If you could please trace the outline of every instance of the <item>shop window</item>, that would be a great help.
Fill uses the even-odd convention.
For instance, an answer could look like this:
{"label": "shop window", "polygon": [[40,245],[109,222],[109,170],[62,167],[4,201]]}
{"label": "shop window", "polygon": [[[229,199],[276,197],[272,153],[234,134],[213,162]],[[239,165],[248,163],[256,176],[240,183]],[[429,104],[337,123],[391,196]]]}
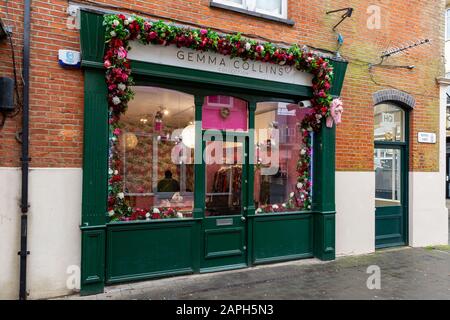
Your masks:
{"label": "shop window", "polygon": [[[310,209],[309,205],[311,188],[311,182],[299,177],[298,172],[299,161],[301,152],[305,152],[300,125],[303,117],[312,111],[308,108],[300,108],[296,105],[274,102],[258,103],[256,110],[255,123],[255,165],[254,198],[257,213],[272,212],[299,211]],[[311,171],[311,167],[307,169]]]}
{"label": "shop window", "polygon": [[206,141],[204,153],[205,169],[206,201],[205,216],[217,216],[236,215],[241,214],[243,200],[242,185],[244,165],[246,161],[244,152],[245,148],[245,135],[241,134],[248,131],[248,105],[246,101],[234,97],[217,95],[205,97],[202,114],[202,125],[205,133],[204,140]]}
{"label": "shop window", "polygon": [[405,112],[401,108],[397,106],[392,104],[385,103],[375,106],[374,133],[374,137],[375,141],[400,142],[405,142],[405,124],[404,126],[405,118]]}
{"label": "shop window", "polygon": [[208,141],[206,144],[205,154],[206,172],[206,205],[205,216],[240,215],[242,208],[242,189],[244,142]]}
{"label": "shop window", "polygon": [[246,10],[250,12],[254,12],[271,16],[282,18],[287,18],[287,0],[211,0],[212,3],[214,3],[241,9]]}
{"label": "shop window", "polygon": [[127,111],[120,119],[121,134],[119,138],[119,156],[121,160],[120,173],[123,177],[123,192],[127,205],[139,212],[150,213],[146,215],[152,219],[165,218],[188,217],[192,216],[193,204],[194,176],[194,109],[194,97],[180,92],[154,87],[134,87],[135,97],[129,104]]}

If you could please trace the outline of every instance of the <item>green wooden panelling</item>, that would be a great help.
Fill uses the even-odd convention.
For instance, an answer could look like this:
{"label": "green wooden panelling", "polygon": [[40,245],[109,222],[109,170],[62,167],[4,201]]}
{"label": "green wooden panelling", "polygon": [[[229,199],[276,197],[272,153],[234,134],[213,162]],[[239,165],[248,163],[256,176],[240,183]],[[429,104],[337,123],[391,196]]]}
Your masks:
{"label": "green wooden panelling", "polygon": [[[200,265],[202,270],[214,269],[231,266],[240,265],[246,265],[247,257],[246,246],[246,223],[241,220],[241,215],[236,216],[207,217],[202,219],[202,234],[203,240],[201,246],[203,254]],[[228,225],[220,225],[217,220],[228,220],[230,219],[233,221]]]}
{"label": "green wooden panelling", "polygon": [[248,169],[248,180],[247,207],[248,209],[246,213],[247,221],[247,265],[252,267],[253,263],[253,255],[254,255],[252,242],[253,236],[253,224],[251,219],[255,214],[256,207],[254,201],[254,180],[255,168],[254,164],[255,154],[255,133],[253,129],[255,128],[255,114],[257,106],[256,101],[249,101],[249,133],[247,146],[248,152],[247,150],[249,160]]}
{"label": "green wooden panelling", "polygon": [[330,93],[334,96],[340,96],[343,85],[348,63],[347,61],[337,60],[330,60],[330,62],[334,69],[334,76]]}
{"label": "green wooden panelling", "polygon": [[[108,148],[108,109],[106,97],[106,87],[104,79],[104,72],[101,70],[85,70],[84,123],[84,136],[82,202],[82,226],[87,227],[104,226],[106,221],[107,183],[108,159],[107,160]],[[99,274],[101,281],[95,283],[84,281],[82,276],[81,288],[81,292],[88,294],[102,292],[104,280],[104,260],[105,252],[104,234],[101,236],[94,232],[98,238],[93,240],[93,232],[82,229],[82,236],[83,240],[82,249],[81,273],[88,276],[94,268]],[[89,247],[95,242],[95,250]],[[97,232],[105,233],[103,230]],[[89,270],[85,270],[88,266]]]}
{"label": "green wooden panelling", "polygon": [[316,213],[314,216],[314,256],[319,259],[326,261],[335,259],[335,213]]}
{"label": "green wooden panelling", "polygon": [[244,244],[244,232],[243,228],[238,227],[236,228],[211,229],[205,230],[205,259],[218,258],[228,257],[235,256],[241,256],[245,254],[243,250]]}
{"label": "green wooden panelling", "polygon": [[81,275],[81,286],[80,295],[89,295],[103,292],[104,286],[105,252],[105,232],[104,228],[88,228],[82,231],[82,252]]}
{"label": "green wooden panelling", "polygon": [[327,128],[323,122],[321,131],[314,135],[313,144],[314,151],[313,154],[313,169],[314,173],[313,194],[313,211],[322,212],[335,212],[335,126],[332,128]]}
{"label": "green wooden panelling", "polygon": [[103,67],[103,62],[105,42],[105,29],[103,26],[103,15],[96,13],[81,10],[80,19],[81,26],[80,31],[81,53],[82,58],[83,66],[87,66],[83,62],[86,61],[87,65],[94,66]]}
{"label": "green wooden panelling", "polygon": [[253,263],[257,264],[280,261],[290,260],[313,256],[313,214],[291,214],[281,215],[277,215],[257,215],[251,218],[253,226]]}
{"label": "green wooden panelling", "polygon": [[314,135],[313,144],[314,151],[313,160],[314,181],[313,182],[313,211],[315,212],[314,223],[314,256],[323,260],[329,260],[334,259],[335,255],[335,175],[335,126],[332,128],[327,128],[323,122],[321,131]]}
{"label": "green wooden panelling", "polygon": [[198,260],[198,245],[200,241],[198,230],[198,220],[185,220],[183,221],[163,221],[131,224],[123,223],[109,224],[107,228],[107,255],[106,282],[111,283],[135,280],[194,272],[197,268],[194,261]]}
{"label": "green wooden panelling", "polygon": [[87,226],[104,225],[106,221],[107,201],[108,143],[108,115],[107,90],[104,78],[104,70],[99,70],[85,69],[85,76],[84,118],[84,142],[83,165],[83,184],[82,207],[82,225]]}
{"label": "green wooden panelling", "polygon": [[376,247],[379,248],[390,246],[396,246],[405,244],[403,237],[404,232],[403,227],[403,215],[404,215],[402,206],[397,206],[393,207],[382,207],[376,208],[375,221],[376,239]]}

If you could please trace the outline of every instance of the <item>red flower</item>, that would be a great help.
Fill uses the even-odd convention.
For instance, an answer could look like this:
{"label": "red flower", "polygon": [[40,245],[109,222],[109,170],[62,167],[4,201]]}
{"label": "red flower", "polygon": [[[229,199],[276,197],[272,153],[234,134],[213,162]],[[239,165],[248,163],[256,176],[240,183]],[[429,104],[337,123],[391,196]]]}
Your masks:
{"label": "red flower", "polygon": [[151,215],[151,219],[161,219],[161,215],[158,213],[154,213]]}
{"label": "red flower", "polygon": [[104,67],[106,68],[110,68],[111,67],[111,63],[110,60],[105,60],[104,63]]}
{"label": "red flower", "polygon": [[127,19],[126,18],[123,14],[119,14],[118,17],[119,18],[123,20]]}
{"label": "red flower", "polygon": [[119,175],[115,175],[110,179],[110,183],[114,183],[122,181],[122,177]]}
{"label": "red flower", "polygon": [[148,40],[153,40],[157,38],[157,33],[153,31],[151,32],[150,32],[148,36]]}

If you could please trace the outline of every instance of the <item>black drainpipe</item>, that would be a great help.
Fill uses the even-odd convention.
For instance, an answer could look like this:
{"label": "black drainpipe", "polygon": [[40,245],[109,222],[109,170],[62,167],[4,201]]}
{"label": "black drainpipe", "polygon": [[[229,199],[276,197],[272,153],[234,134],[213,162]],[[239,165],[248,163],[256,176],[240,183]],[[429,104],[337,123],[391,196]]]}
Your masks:
{"label": "black drainpipe", "polygon": [[27,250],[27,215],[29,206],[28,203],[28,197],[29,157],[29,77],[30,55],[30,30],[31,8],[31,0],[25,0],[24,5],[24,35],[23,58],[23,102],[22,135],[21,134],[22,146],[21,164],[22,172],[21,199],[21,224],[20,247],[20,281],[19,300],[26,300],[27,296],[26,280],[27,272],[27,256],[29,253]]}

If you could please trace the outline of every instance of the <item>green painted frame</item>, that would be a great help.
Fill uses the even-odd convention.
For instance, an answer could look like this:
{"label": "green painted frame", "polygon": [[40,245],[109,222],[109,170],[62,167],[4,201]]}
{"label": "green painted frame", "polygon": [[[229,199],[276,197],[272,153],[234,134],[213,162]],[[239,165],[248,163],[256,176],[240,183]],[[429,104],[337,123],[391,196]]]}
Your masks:
{"label": "green painted frame", "polygon": [[[104,41],[103,14],[90,10],[82,10],[80,36],[83,68],[85,77],[83,179],[82,219],[81,288],[81,296],[103,292],[105,282],[115,282],[105,279],[110,272],[106,267],[108,236],[108,230],[118,226],[107,223],[106,211],[108,154],[108,107],[106,97],[107,93],[103,65]],[[203,103],[203,97],[209,94],[227,94],[249,101],[250,127],[254,126],[254,112],[258,101],[297,101],[311,97],[312,93],[309,87],[289,85],[263,80],[256,80],[170,66],[164,66],[147,63],[135,62],[133,66],[133,73],[137,85],[156,85],[195,94],[195,118],[201,120],[201,107]],[[335,128],[327,128],[324,124],[321,131],[314,136],[314,175],[312,211],[308,213],[312,218],[313,230],[312,234],[313,248],[312,253],[305,253],[305,257],[314,256],[323,260],[335,259],[335,202],[334,198],[335,184]],[[194,197],[194,218],[180,221],[170,221],[166,223],[194,223],[194,237],[200,237],[198,223],[203,215],[204,201],[204,185],[200,184]],[[253,198],[249,196],[247,217],[249,218],[247,237],[248,241],[253,241],[253,232],[255,221],[265,219],[274,219],[274,215],[256,216]],[[337,72],[332,89],[333,95],[339,96],[348,62],[331,60]],[[204,169],[202,164],[196,164],[195,169],[196,181],[204,181]],[[192,261],[192,268],[187,268],[184,272],[199,272],[199,261]],[[248,253],[248,266],[258,262],[251,249]],[[130,223],[119,226],[124,230],[133,231],[138,224]],[[202,150],[201,140],[197,139],[196,150]],[[253,195],[253,184],[249,183],[248,195]],[[279,219],[286,219],[284,214],[279,214]],[[250,170],[249,181],[254,180]],[[151,222],[158,223],[163,227],[166,222]],[[281,259],[300,258],[286,256]],[[196,128],[197,133],[201,133],[201,128]],[[163,276],[159,273],[149,276]],[[204,250],[201,244],[199,251]]]}
{"label": "green painted frame", "polygon": [[[404,130],[405,140],[404,142],[392,142],[374,141],[374,148],[386,148],[399,149],[401,152],[401,165],[402,167],[401,178],[402,206],[403,215],[402,219],[403,237],[402,241],[385,244],[375,244],[376,249],[400,246],[405,246],[409,245],[409,172],[410,164],[409,166],[410,142],[410,114],[413,110],[411,108],[398,101],[383,101],[380,103],[389,103],[403,109],[405,118],[404,120],[405,126]],[[377,218],[375,212],[375,220]],[[377,236],[375,233],[375,239]]]}

